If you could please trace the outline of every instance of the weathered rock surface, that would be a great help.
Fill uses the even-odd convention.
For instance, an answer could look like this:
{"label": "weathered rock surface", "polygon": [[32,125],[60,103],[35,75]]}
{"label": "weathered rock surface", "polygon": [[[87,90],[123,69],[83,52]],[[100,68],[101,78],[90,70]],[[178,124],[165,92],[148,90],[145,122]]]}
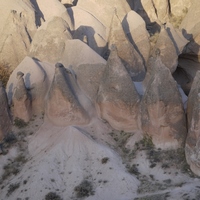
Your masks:
{"label": "weathered rock surface", "polygon": [[69,9],[68,10],[69,13],[71,18],[71,21],[73,21],[74,27],[73,35],[73,39],[79,39],[85,43],[89,46],[96,52],[102,56],[104,56],[105,53],[107,49],[107,39],[108,39],[106,26],[104,25],[96,18],[90,13],[76,6]]}
{"label": "weathered rock surface", "polygon": [[77,66],[81,64],[95,64],[99,63],[106,64],[106,60],[104,59],[88,46],[88,45],[81,41],[77,39],[73,39],[75,40],[68,40],[66,43],[66,47],[64,52],[63,53],[61,60],[64,66],[68,66],[72,65],[73,66]]}
{"label": "weathered rock surface", "polygon": [[0,83],[0,141],[8,134],[11,129],[11,121],[9,111],[8,105],[8,101],[6,93],[4,88],[1,82]]}
{"label": "weathered rock surface", "polygon": [[39,62],[38,60],[30,58],[31,57],[25,57],[24,59],[17,67],[12,73],[7,84],[7,91],[9,103],[10,105],[12,102],[13,94],[14,90],[17,86],[18,81],[17,76],[17,72],[22,71],[20,72],[24,73],[24,78],[25,86],[27,89],[31,99],[32,105],[32,114],[36,114],[43,113],[44,111],[44,103],[45,105],[44,99],[45,97],[51,82],[53,78],[53,74],[54,70],[53,66],[48,63]]}
{"label": "weathered rock surface", "polygon": [[32,114],[31,116],[32,111],[31,110],[31,100],[26,88],[25,85],[23,77],[24,75],[23,73],[19,71],[17,74],[17,77],[18,81],[16,86],[14,90],[12,101],[13,107],[12,111],[13,113],[13,117],[16,118],[22,119],[23,121],[28,122],[31,118]]}
{"label": "weathered rock surface", "polygon": [[[0,42],[0,63],[5,63],[9,66],[10,70],[13,70],[23,59],[28,53],[30,46],[30,44],[36,30],[34,10],[31,6],[30,2],[28,0],[27,3],[23,2],[15,1],[12,5],[8,4],[9,10],[5,9],[6,6],[3,0],[0,3],[0,10],[3,17],[1,18],[0,23],[0,35],[1,33]],[[3,14],[5,14],[7,18],[4,18]],[[8,11],[2,11],[2,9],[6,10]],[[19,2],[19,5],[15,5]]]}
{"label": "weathered rock surface", "polygon": [[200,131],[199,133],[200,125],[200,98],[200,71],[197,71],[196,75],[189,94],[188,100],[187,115],[188,129],[188,133],[186,141],[185,152],[187,161],[192,171],[199,176],[200,176],[200,156],[199,152],[200,148]]}
{"label": "weathered rock surface", "polygon": [[189,8],[190,8],[191,4],[192,1],[190,0],[170,0],[170,10],[173,15],[177,17],[185,15]]}
{"label": "weathered rock surface", "polygon": [[[120,22],[122,22],[123,19],[126,14],[131,10],[130,7],[126,1],[120,0],[112,0],[108,1],[104,0],[99,1],[97,0],[78,0],[77,6],[91,14],[97,19],[105,26],[109,29],[112,19],[112,17],[115,11],[117,11]],[[106,33],[109,34],[109,31]]]}
{"label": "weathered rock surface", "polygon": [[75,78],[73,74],[69,69],[65,69],[63,65],[59,63],[56,64],[56,65],[54,78],[47,96],[46,104],[45,113],[48,119],[54,124],[58,126],[63,126],[76,125],[87,124],[89,121],[89,117],[85,110],[80,103],[79,98],[79,89],[76,83],[76,82]]}
{"label": "weathered rock surface", "polygon": [[96,101],[98,89],[99,89],[100,82],[102,78],[106,65],[101,63],[97,64],[84,64],[77,66],[73,67],[73,69],[75,72],[77,77],[77,81],[79,86],[86,94],[91,100],[94,103]]}
{"label": "weathered rock surface", "polygon": [[145,65],[149,57],[150,51],[149,33],[147,31],[145,22],[140,15],[133,11],[130,11],[125,17],[122,23],[123,28],[125,32],[128,37],[129,41],[132,43],[134,47],[142,58],[143,58]]}
{"label": "weathered rock surface", "polygon": [[178,88],[176,83],[172,77],[169,69],[164,66],[158,54],[156,58],[151,58],[150,63],[151,61],[150,72],[150,77],[151,77],[141,102],[141,117],[143,133],[148,135],[152,137],[152,140],[156,147],[164,149],[176,149],[183,146],[185,141],[186,133],[186,122],[185,115],[181,98]]}
{"label": "weathered rock surface", "polygon": [[35,9],[36,21],[36,25],[39,26],[40,26],[45,22],[50,20],[54,17],[61,17],[68,22],[70,22],[70,18],[67,12],[65,7],[62,3],[57,0],[31,0],[32,3]]}
{"label": "weathered rock surface", "polygon": [[153,50],[152,54],[155,56],[155,53],[157,49],[160,49],[160,56],[163,63],[167,68],[169,68],[172,73],[176,70],[178,63],[178,56],[182,53],[183,49],[188,42],[178,30],[176,31],[170,23],[167,23],[165,27],[162,27],[161,31],[158,38]]}
{"label": "weathered rock surface", "polygon": [[72,39],[72,37],[67,22],[60,17],[53,17],[53,19],[42,26],[41,27],[36,33],[32,42],[30,50],[29,56],[32,57],[36,58],[40,60],[49,62],[54,64],[59,60],[61,59],[65,50],[67,40]]}
{"label": "weathered rock surface", "polygon": [[140,100],[139,96],[131,79],[120,59],[117,54],[117,51],[114,47],[111,51],[107,64],[106,68],[104,73],[100,84],[96,102],[96,106],[98,113],[100,117],[108,122],[112,127],[118,130],[122,130],[129,131],[138,129],[138,105]]}
{"label": "weathered rock surface", "polygon": [[143,61],[141,57],[130,42],[125,34],[120,21],[116,12],[113,16],[108,44],[108,45],[111,50],[112,45],[115,45],[117,48],[118,55],[121,59],[124,65],[134,81],[140,81],[144,79],[145,73],[145,67]]}

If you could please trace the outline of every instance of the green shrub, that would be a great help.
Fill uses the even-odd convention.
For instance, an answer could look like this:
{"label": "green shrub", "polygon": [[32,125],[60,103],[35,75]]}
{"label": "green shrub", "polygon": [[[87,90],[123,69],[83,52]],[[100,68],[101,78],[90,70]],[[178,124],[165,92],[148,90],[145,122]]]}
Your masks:
{"label": "green shrub", "polygon": [[45,195],[45,200],[62,200],[61,197],[54,192],[49,192],[49,193]]}
{"label": "green shrub", "polygon": [[27,126],[29,124],[23,120],[19,118],[15,118],[14,123],[15,126],[19,128],[22,128]]}
{"label": "green shrub", "polygon": [[5,64],[0,64],[0,79],[2,82],[5,88],[6,86],[6,85],[9,79],[9,77],[11,73],[8,69],[8,66]]}
{"label": "green shrub", "polygon": [[16,184],[10,184],[9,187],[7,194],[8,197],[11,193],[12,193],[17,189],[19,188],[20,184],[18,183],[14,183]]}
{"label": "green shrub", "polygon": [[77,198],[86,197],[91,196],[89,195],[94,195],[94,193],[92,183],[87,180],[83,180],[79,185],[74,188],[74,190],[76,193]]}

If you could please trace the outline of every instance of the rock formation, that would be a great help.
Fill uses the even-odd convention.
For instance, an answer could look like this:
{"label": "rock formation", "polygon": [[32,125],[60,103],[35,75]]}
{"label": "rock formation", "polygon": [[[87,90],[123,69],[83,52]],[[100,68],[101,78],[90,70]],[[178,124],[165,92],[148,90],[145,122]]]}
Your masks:
{"label": "rock formation", "polygon": [[200,127],[200,106],[199,101],[200,103],[200,71],[197,71],[196,75],[189,94],[188,101],[187,114],[188,132],[185,149],[186,157],[188,164],[189,164],[192,171],[199,176],[200,176],[200,157],[199,153],[200,147],[200,135],[199,131]]}
{"label": "rock formation", "polygon": [[145,67],[143,61],[141,57],[130,42],[129,41],[123,30],[122,25],[118,16],[117,10],[113,16],[112,21],[108,43],[109,48],[111,48],[112,45],[115,45],[117,47],[118,55],[121,59],[124,65],[131,76],[133,80],[137,81],[141,81],[144,79],[145,73]]}
{"label": "rock formation", "polygon": [[148,135],[152,137],[152,141],[156,147],[164,149],[175,149],[183,147],[186,135],[186,122],[185,115],[181,98],[179,93],[178,88],[176,83],[172,77],[170,71],[163,64],[160,57],[159,52],[156,58],[150,58],[151,65],[149,68],[150,72],[150,78],[144,95],[141,102],[141,120],[143,133]]}
{"label": "rock formation", "polygon": [[145,65],[149,57],[150,51],[149,33],[147,31],[145,22],[140,15],[133,11],[130,11],[125,17],[122,23],[122,24],[124,31],[128,37],[130,42],[132,43],[134,47],[142,58],[143,58]]}
{"label": "rock formation", "polygon": [[118,130],[122,130],[129,131],[138,129],[138,106],[140,99],[131,79],[125,68],[117,54],[117,50],[113,46],[112,49],[100,84],[97,96],[96,105],[99,116],[103,119],[107,121],[114,128]]}
{"label": "rock formation", "polygon": [[16,118],[22,119],[24,121],[28,123],[31,118],[32,114],[31,107],[31,100],[26,88],[25,85],[23,77],[24,75],[21,71],[17,72],[17,77],[18,81],[16,87],[15,87],[12,100],[13,108],[12,113],[13,111],[13,117]]}
{"label": "rock formation", "polygon": [[89,117],[88,115],[80,103],[78,97],[78,92],[79,88],[76,84],[76,82],[75,78],[72,73],[69,69],[65,69],[63,65],[59,63],[56,64],[56,65],[54,78],[47,96],[45,113],[48,119],[54,124],[59,126],[78,125],[83,124],[87,124],[89,121]]}
{"label": "rock formation", "polygon": [[[42,26],[41,27],[36,33],[32,42],[29,55],[31,57],[37,58],[37,59],[55,64],[58,59],[59,61],[62,57],[66,47],[66,44],[67,40],[72,39],[71,33],[70,33],[68,24],[60,17],[54,17],[52,20]],[[46,26],[46,27],[43,26],[47,25]]]}
{"label": "rock formation", "polygon": [[100,63],[98,64],[83,64],[78,66],[74,66],[73,68],[77,76],[77,81],[80,87],[86,94],[91,100],[94,103],[96,100],[97,95],[100,83],[101,80],[106,66],[105,64]]}
{"label": "rock formation", "polygon": [[0,80],[0,142],[9,132],[10,130],[11,132],[11,122],[9,110],[7,96],[4,88]]}
{"label": "rock formation", "polygon": [[162,61],[165,66],[169,68],[172,73],[176,70],[178,63],[178,57],[182,52],[183,49],[187,43],[188,42],[179,31],[176,31],[173,26],[169,23],[167,23],[166,26],[162,27],[161,31],[158,38],[153,50],[152,54],[155,56],[155,53],[156,49],[160,49],[160,56]]}

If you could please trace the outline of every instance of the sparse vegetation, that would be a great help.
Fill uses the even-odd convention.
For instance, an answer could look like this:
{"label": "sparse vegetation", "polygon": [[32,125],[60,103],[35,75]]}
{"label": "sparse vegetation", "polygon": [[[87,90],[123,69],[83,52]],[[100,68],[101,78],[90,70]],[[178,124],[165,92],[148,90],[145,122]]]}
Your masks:
{"label": "sparse vegetation", "polygon": [[62,200],[62,199],[59,195],[54,192],[49,192],[49,193],[45,195],[45,200]]}
{"label": "sparse vegetation", "polygon": [[6,85],[9,79],[9,77],[11,73],[8,68],[8,65],[4,64],[1,63],[0,66],[0,80],[1,80],[4,87],[6,87]]}
{"label": "sparse vegetation", "polygon": [[15,126],[19,128],[23,128],[27,126],[29,124],[23,120],[19,118],[15,118],[14,123]]}
{"label": "sparse vegetation", "polygon": [[109,158],[107,157],[103,157],[105,158],[102,158],[101,162],[102,164],[106,164],[109,160]]}
{"label": "sparse vegetation", "polygon": [[176,28],[180,28],[179,27],[182,21],[186,14],[187,14],[188,10],[187,8],[186,8],[182,10],[182,15],[178,16],[176,16],[172,14],[170,16],[170,20],[169,20],[172,25]]}
{"label": "sparse vegetation", "polygon": [[20,183],[16,183],[14,184],[10,184],[9,187],[7,194],[7,196],[8,196],[14,192],[14,191],[20,187]]}
{"label": "sparse vegetation", "polygon": [[91,182],[87,180],[83,180],[79,185],[74,188],[74,190],[76,193],[76,197],[78,198],[87,197],[91,195],[94,195],[93,187]]}

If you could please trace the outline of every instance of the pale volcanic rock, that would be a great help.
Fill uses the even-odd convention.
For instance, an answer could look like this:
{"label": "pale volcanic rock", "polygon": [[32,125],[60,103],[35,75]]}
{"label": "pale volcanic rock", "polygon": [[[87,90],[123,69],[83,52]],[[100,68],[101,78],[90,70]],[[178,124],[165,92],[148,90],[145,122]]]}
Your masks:
{"label": "pale volcanic rock", "polygon": [[9,132],[10,130],[11,132],[11,121],[9,112],[8,101],[6,93],[4,88],[0,80],[0,142]]}
{"label": "pale volcanic rock", "polygon": [[101,118],[107,121],[114,128],[118,130],[122,130],[129,131],[138,129],[138,106],[140,99],[138,94],[129,75],[126,70],[117,54],[117,50],[113,48],[111,52],[100,84],[96,102],[96,106],[98,114]]}
{"label": "pale volcanic rock", "polygon": [[107,34],[109,34],[109,28],[111,24],[112,18],[113,15],[115,11],[117,11],[119,19],[122,22],[123,19],[126,14],[131,10],[130,7],[126,1],[122,0],[109,0],[111,1],[104,0],[98,1],[100,0],[78,0],[77,6],[91,14],[103,24],[108,30]]}
{"label": "pale volcanic rock", "polygon": [[22,71],[20,72],[24,73],[24,78],[25,86],[27,89],[31,99],[32,105],[32,114],[40,114],[44,112],[44,99],[45,97],[51,82],[53,78],[54,67],[48,63],[38,61],[27,56],[24,59],[11,74],[9,80],[7,84],[7,91],[9,103],[10,105],[12,102],[13,94],[14,90],[17,86],[18,81],[17,76],[17,72]]}
{"label": "pale volcanic rock", "polygon": [[53,17],[61,17],[69,23],[70,23],[70,18],[67,12],[65,7],[62,3],[57,0],[31,0],[32,3],[35,9],[36,21],[37,26],[41,26],[44,22],[51,20],[52,20]]}
{"label": "pale volcanic rock", "polygon": [[12,111],[14,119],[15,118],[21,119],[26,122],[28,122],[31,118],[31,100],[26,88],[25,85],[23,77],[24,75],[23,73],[19,71],[17,74],[17,77],[18,81],[14,90],[12,101],[13,106]]}
{"label": "pale volcanic rock", "polygon": [[70,8],[68,12],[72,15],[70,15],[71,19],[74,23],[73,39],[79,39],[85,43],[89,46],[96,52],[103,57],[107,49],[107,29],[105,25],[104,25],[96,18],[91,14],[77,6],[74,7]]}
{"label": "pale volcanic rock", "polygon": [[20,12],[16,10],[10,10],[10,12],[3,27],[1,32],[0,43],[0,63],[6,63],[9,67],[10,70],[12,70],[22,61],[24,57],[28,54],[32,38],[36,30],[35,22],[35,18],[33,13],[33,9],[30,8],[25,11]]}
{"label": "pale volcanic rock", "polygon": [[68,66],[72,65],[73,66],[77,66],[83,64],[97,64],[99,63],[106,64],[106,60],[103,58],[92,49],[86,44],[78,39],[74,39],[72,40],[67,40],[66,45],[66,47],[61,59],[59,62],[63,63],[64,66]]}
{"label": "pale volcanic rock", "polygon": [[169,69],[165,67],[160,58],[158,54],[156,58],[151,58],[151,69],[149,69],[150,73],[149,75],[150,77],[146,90],[141,102],[141,120],[143,133],[148,135],[152,137],[152,141],[157,148],[168,149],[176,149],[182,147],[184,143],[186,135],[186,122],[184,110],[182,100],[176,83],[172,77]]}
{"label": "pale volcanic rock", "polygon": [[184,16],[187,12],[191,5],[191,2],[193,1],[189,0],[170,0],[170,7],[171,13],[175,16]]}
{"label": "pale volcanic rock", "polygon": [[91,100],[93,102],[97,101],[96,100],[97,94],[99,87],[100,82],[102,78],[106,65],[101,63],[97,64],[84,64],[72,67],[75,72],[77,77],[77,81],[79,85],[79,86],[86,94]]}
{"label": "pale volcanic rock", "polygon": [[45,113],[47,117],[51,122],[52,123],[58,126],[78,125],[85,124],[89,123],[89,117],[87,113],[80,103],[78,92],[79,94],[79,89],[76,83],[76,82],[75,78],[73,74],[69,69],[65,69],[63,65],[59,63],[56,64],[56,65],[54,78],[47,96],[46,103]]}
{"label": "pale volcanic rock", "polygon": [[110,34],[108,41],[108,45],[110,49],[112,45],[115,45],[117,48],[118,55],[121,59],[124,65],[134,81],[141,81],[144,79],[145,73],[145,67],[143,61],[141,57],[130,42],[127,37],[123,30],[122,25],[118,17],[118,13],[115,13],[113,16],[111,27]]}
{"label": "pale volcanic rock", "polygon": [[178,30],[176,31],[170,23],[168,23],[163,27],[162,28],[158,38],[153,50],[152,55],[156,56],[155,55],[156,49],[160,49],[160,55],[162,62],[171,72],[172,73],[176,70],[178,63],[178,56],[182,53],[183,49],[188,42]]}
{"label": "pale volcanic rock", "polygon": [[67,22],[60,17],[53,17],[51,21],[47,22],[47,23],[46,27],[41,26],[39,30],[36,33],[33,39],[30,50],[29,56],[32,57],[36,58],[43,61],[49,62],[54,64],[59,60],[60,60],[63,55],[64,51],[65,51],[66,45],[67,40],[72,39],[72,37]]}
{"label": "pale volcanic rock", "polygon": [[188,128],[188,132],[187,136],[185,149],[186,159],[192,171],[199,176],[200,176],[200,156],[199,152],[200,148],[200,131],[199,133],[200,125],[200,98],[200,71],[197,71],[196,75],[193,82],[188,98],[187,116]]}
{"label": "pale volcanic rock", "polygon": [[133,45],[136,50],[137,50],[139,54],[139,55],[143,58],[145,65],[149,57],[150,51],[149,33],[147,31],[145,22],[140,15],[133,11],[130,11],[125,17],[122,23],[123,28],[128,37],[130,41]]}

